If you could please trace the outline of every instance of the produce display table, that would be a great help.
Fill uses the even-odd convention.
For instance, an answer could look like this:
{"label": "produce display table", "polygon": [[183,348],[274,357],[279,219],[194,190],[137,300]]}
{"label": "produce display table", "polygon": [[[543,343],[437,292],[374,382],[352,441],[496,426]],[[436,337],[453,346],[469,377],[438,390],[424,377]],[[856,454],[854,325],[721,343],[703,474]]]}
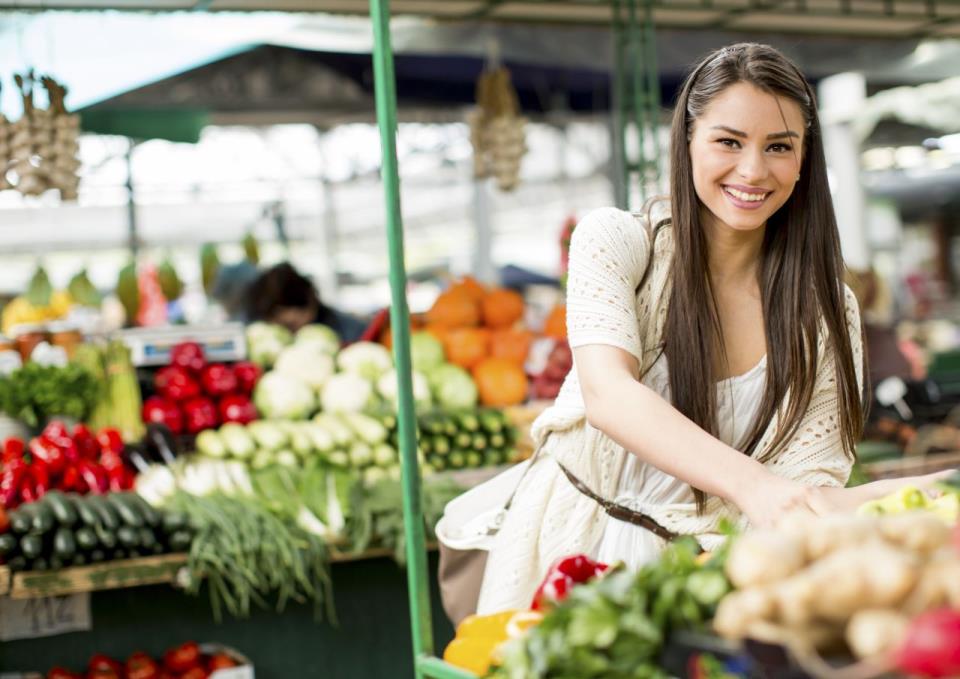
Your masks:
{"label": "produce display table", "polygon": [[[322,676],[326,679],[397,678],[414,677],[405,572],[389,558],[370,558],[346,563],[334,563],[331,568],[338,623],[315,622],[311,605],[289,605],[283,612],[255,609],[249,619],[225,618],[220,624],[214,621],[206,590],[193,597],[164,584],[102,591],[91,593],[92,630],[38,639],[5,642],[0,657],[0,671],[46,670],[57,664],[79,668],[96,652],[125,658],[136,649],[155,654],[189,639],[219,642],[236,649],[251,659],[258,679]],[[434,607],[433,628],[438,647],[443,648],[454,635],[439,606]],[[439,597],[436,585],[436,553],[429,560],[433,598]]]}

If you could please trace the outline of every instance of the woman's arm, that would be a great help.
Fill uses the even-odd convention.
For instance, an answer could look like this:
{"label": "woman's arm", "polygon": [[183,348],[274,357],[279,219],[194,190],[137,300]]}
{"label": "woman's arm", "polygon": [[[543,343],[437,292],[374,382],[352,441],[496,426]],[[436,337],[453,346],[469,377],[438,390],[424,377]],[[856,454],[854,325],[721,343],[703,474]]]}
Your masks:
{"label": "woman's arm", "polygon": [[603,345],[585,345],[572,350],[585,405],[588,422],[649,464],[707,493],[734,502],[753,524],[769,525],[789,511],[826,511],[817,489],[774,475],[763,465],[710,435],[683,415],[653,391],[638,381],[637,359],[622,349]]}

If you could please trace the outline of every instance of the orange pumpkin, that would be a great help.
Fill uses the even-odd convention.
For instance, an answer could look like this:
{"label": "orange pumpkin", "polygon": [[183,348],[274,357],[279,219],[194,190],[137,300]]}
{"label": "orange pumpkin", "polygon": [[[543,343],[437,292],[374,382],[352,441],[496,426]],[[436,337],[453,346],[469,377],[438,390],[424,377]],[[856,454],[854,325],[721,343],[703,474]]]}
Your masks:
{"label": "orange pumpkin", "polygon": [[494,331],[491,335],[490,352],[491,357],[508,359],[522,367],[526,360],[534,335],[529,331],[508,328]]}
{"label": "orange pumpkin", "polygon": [[480,400],[483,405],[501,407],[519,404],[526,400],[528,389],[528,380],[522,368],[512,361],[504,358],[487,358],[476,365],[473,370],[473,375],[478,388]]}
{"label": "orange pumpkin", "polygon": [[440,295],[427,313],[426,318],[428,325],[437,324],[449,328],[470,327],[478,325],[480,320],[480,305],[466,293],[462,291],[448,290]]}
{"label": "orange pumpkin", "polygon": [[565,305],[561,304],[554,307],[549,314],[545,322],[543,330],[543,334],[554,339],[567,339],[566,320],[566,310]]}
{"label": "orange pumpkin", "polygon": [[480,328],[460,328],[450,330],[445,334],[443,342],[446,357],[449,362],[468,370],[487,357],[489,350],[490,334],[488,330]]}
{"label": "orange pumpkin", "polygon": [[448,288],[450,291],[465,294],[476,302],[480,303],[486,294],[486,289],[484,285],[471,276],[464,276]]}
{"label": "orange pumpkin", "polygon": [[484,296],[482,303],[482,312],[485,325],[492,328],[502,328],[511,326],[523,317],[524,309],[523,297],[517,292],[503,288],[493,290]]}

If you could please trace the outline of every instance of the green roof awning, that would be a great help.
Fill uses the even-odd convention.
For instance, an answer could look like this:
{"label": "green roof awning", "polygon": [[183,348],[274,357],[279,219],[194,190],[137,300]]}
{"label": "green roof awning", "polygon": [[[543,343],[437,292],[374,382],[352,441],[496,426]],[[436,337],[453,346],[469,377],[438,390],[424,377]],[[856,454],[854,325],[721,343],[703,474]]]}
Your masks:
{"label": "green roof awning", "polygon": [[81,112],[81,129],[85,132],[109,135],[120,135],[138,139],[162,139],[175,142],[195,143],[199,140],[200,132],[209,122],[209,113],[204,110],[168,110],[87,109]]}

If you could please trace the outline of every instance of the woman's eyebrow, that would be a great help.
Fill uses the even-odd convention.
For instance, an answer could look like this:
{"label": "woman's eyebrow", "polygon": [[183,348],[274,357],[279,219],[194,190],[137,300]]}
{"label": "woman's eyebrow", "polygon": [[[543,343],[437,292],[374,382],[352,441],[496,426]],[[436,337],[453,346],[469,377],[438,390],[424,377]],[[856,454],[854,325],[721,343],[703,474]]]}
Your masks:
{"label": "woman's eyebrow", "polygon": [[[711,129],[722,130],[727,132],[737,137],[746,138],[748,137],[747,133],[724,125],[716,125],[711,127]],[[799,134],[797,132],[790,130],[785,130],[785,131],[774,133],[767,135],[766,139],[779,139],[789,137],[799,138]]]}

